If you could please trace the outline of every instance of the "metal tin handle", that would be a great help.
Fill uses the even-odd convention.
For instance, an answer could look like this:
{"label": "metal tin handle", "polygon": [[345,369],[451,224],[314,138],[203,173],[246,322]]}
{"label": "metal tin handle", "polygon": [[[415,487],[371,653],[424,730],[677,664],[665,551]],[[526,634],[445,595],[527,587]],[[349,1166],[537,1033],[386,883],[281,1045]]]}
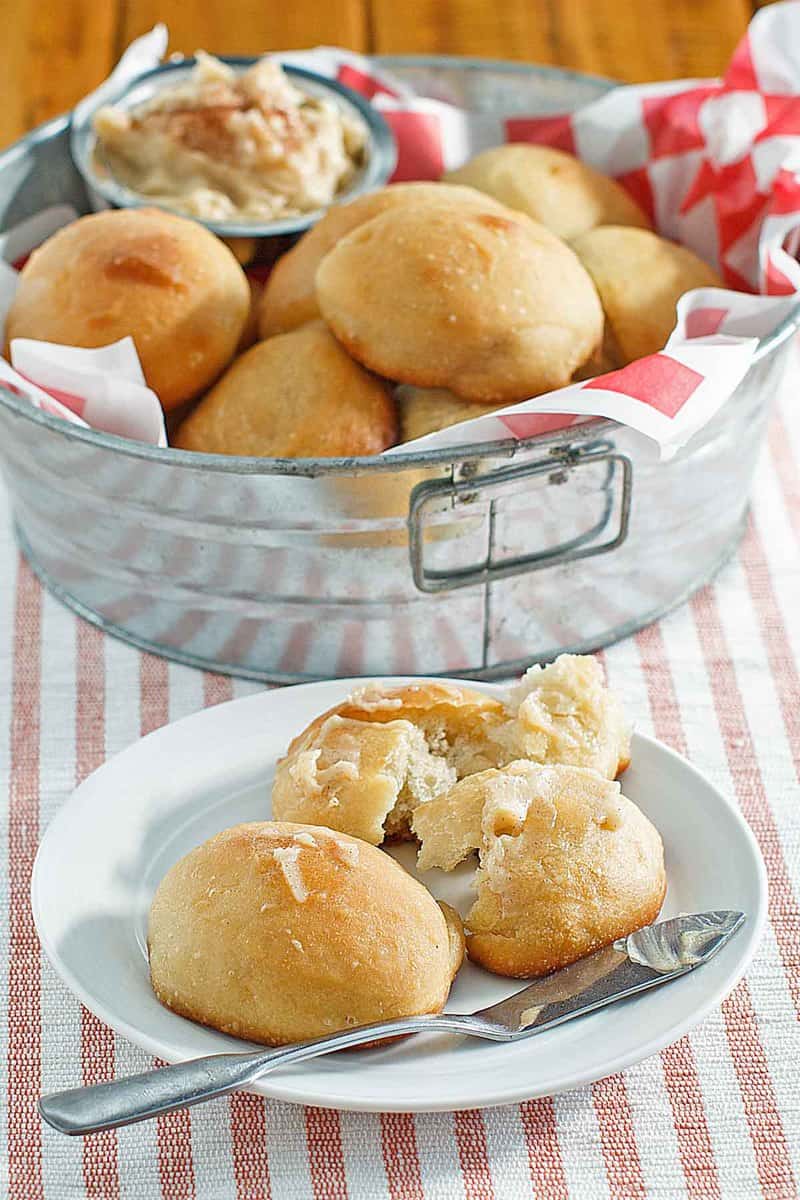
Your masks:
{"label": "metal tin handle", "polygon": [[[569,448],[550,457],[500,469],[479,477],[431,480],[418,484],[411,493],[408,522],[410,561],[415,585],[421,592],[438,593],[495,581],[540,570],[609,552],[620,546],[628,535],[633,479],[633,465],[630,459],[606,443],[583,449]],[[462,504],[472,504],[488,490],[545,474],[552,475],[557,483],[563,483],[565,473],[585,464],[608,463],[606,484],[607,498],[604,513],[592,528],[552,548],[494,562],[494,500],[490,500],[490,525],[489,546],[484,562],[474,567],[439,570],[427,569],[424,559],[425,540],[424,523],[425,512],[435,505],[439,512],[445,500],[454,508]],[[622,479],[618,524],[615,532],[600,543],[595,540],[609,524],[615,507],[611,487],[618,468]]]}

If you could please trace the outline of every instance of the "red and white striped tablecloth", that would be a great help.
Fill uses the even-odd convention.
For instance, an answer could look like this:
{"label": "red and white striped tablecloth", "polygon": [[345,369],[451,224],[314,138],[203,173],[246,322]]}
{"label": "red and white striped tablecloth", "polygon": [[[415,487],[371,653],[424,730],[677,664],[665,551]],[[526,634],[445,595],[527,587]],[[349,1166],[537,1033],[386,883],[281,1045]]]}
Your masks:
{"label": "red and white striped tablecloth", "polygon": [[79,1007],[42,958],[28,906],[29,876],[39,836],[77,781],[143,733],[201,707],[253,691],[254,686],[168,664],[105,637],[45,595],[14,549],[5,499],[0,487],[0,1037],[0,1150],[0,1195],[11,1200],[356,1200],[491,1200],[665,1197],[794,1197],[800,1177],[800,1106],[798,1016],[800,1005],[800,480],[800,407],[791,393],[774,421],[758,476],[752,518],[740,551],[717,579],[679,612],[605,653],[608,674],[641,727],[686,754],[740,805],[758,840],[770,875],[770,917],[767,934],[747,979],[714,1015],[681,1042],[629,1071],[567,1095],[499,1109],[435,1115],[364,1115],[297,1107],[240,1095],[119,1132],[71,1141],[41,1126],[35,1107],[40,1092],[144,1069],[150,1060]]}

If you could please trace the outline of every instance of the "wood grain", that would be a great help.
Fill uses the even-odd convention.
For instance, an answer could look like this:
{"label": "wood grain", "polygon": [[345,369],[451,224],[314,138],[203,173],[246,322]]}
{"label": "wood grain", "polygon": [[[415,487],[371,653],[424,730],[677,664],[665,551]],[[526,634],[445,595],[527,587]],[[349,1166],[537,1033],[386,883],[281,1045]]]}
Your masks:
{"label": "wood grain", "polygon": [[251,53],[325,43],[390,53],[444,53],[506,58],[553,64],[632,81],[720,74],[759,0],[575,0],[282,0],[97,0],[0,0],[0,74],[5,88],[0,113],[0,144],[6,144],[32,126],[68,108],[105,76],[128,41],[163,19],[171,30],[171,49],[190,53],[199,47],[222,53]]}
{"label": "wood grain", "polygon": [[116,14],[114,5],[98,0],[52,0],[43,4],[33,0],[0,0],[0,77],[3,81],[3,100],[0,106],[0,144],[6,144],[37,124],[71,107],[107,75],[115,59]]}
{"label": "wood grain", "polygon": [[498,58],[520,58],[549,63],[553,62],[556,49],[553,33],[553,10],[561,6],[550,0],[546,3],[534,3],[527,0],[500,0],[499,4],[486,0],[415,0],[400,4],[393,0],[371,0],[374,50],[384,53],[436,53],[471,55]]}
{"label": "wood grain", "polygon": [[302,48],[322,44],[342,45],[359,50],[367,50],[367,0],[214,0],[125,0],[119,27],[120,51],[133,38],[146,31],[159,21],[165,22],[170,30],[170,50],[191,54],[199,48],[223,54],[256,54],[272,49]]}
{"label": "wood grain", "polygon": [[372,20],[375,48],[382,52],[436,52],[509,58],[560,65],[630,81],[716,75],[724,69],[752,14],[749,0],[549,0],[535,4],[528,0],[415,0],[410,4],[399,4],[394,0],[372,0]]}

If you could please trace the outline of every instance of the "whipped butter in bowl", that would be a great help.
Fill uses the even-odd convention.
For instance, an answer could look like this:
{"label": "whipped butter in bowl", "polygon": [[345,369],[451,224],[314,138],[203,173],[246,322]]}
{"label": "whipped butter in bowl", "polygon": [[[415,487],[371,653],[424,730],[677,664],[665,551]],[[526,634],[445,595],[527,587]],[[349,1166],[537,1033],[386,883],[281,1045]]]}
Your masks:
{"label": "whipped butter in bowl", "polygon": [[330,205],[386,183],[395,163],[394,138],[380,115],[358,95],[337,82],[271,58],[221,60],[200,52],[195,59],[166,64],[141,76],[120,95],[85,115],[72,129],[72,151],[77,164],[98,201],[125,207],[154,204],[194,218],[224,237],[262,237],[303,231]]}

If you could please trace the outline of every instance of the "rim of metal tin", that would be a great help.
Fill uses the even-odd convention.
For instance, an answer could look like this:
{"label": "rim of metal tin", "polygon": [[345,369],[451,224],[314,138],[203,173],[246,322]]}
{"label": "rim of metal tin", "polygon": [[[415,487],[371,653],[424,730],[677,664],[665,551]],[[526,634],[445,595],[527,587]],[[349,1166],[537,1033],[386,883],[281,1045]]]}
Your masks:
{"label": "rim of metal tin", "polygon": [[[13,394],[0,384],[0,403],[16,415],[39,425],[68,440],[82,442],[130,457],[172,466],[206,470],[214,473],[255,476],[278,475],[309,477],[338,474],[383,472],[451,464],[490,456],[511,457],[519,450],[534,446],[545,447],[584,440],[602,431],[616,429],[619,423],[600,416],[569,428],[527,438],[458,445],[438,450],[395,452],[385,456],[289,459],[218,455],[158,447],[90,429],[79,427],[37,409],[28,401]],[[440,55],[375,55],[374,61],[391,69],[391,65],[425,68],[449,67],[475,71],[491,69],[507,74],[536,74],[563,80],[586,80],[613,88],[617,84],[608,78],[558,67],[521,64],[506,60]],[[751,367],[786,341],[800,326],[800,305],[799,301],[772,332],[760,339]],[[0,163],[29,145],[46,141],[69,129],[71,114],[54,118],[26,134],[0,154]]]}
{"label": "rim of metal tin", "polygon": [[[283,70],[292,77],[336,98],[357,114],[365,126],[369,137],[369,152],[366,163],[351,184],[337,198],[337,202],[351,199],[386,182],[396,165],[397,149],[391,129],[382,114],[355,91],[337,80],[289,63],[282,63]],[[114,206],[129,208],[152,206],[154,201],[122,184],[111,175],[104,177],[95,169],[93,154],[95,143],[91,123],[96,107],[84,113],[79,121],[70,120],[70,147],[74,163],[86,185]],[[221,237],[274,237],[303,232],[318,220],[325,209],[316,210],[268,222],[209,220],[191,217]],[[189,74],[197,61],[196,55],[169,61],[143,72],[123,85],[113,96],[104,98],[103,103],[127,105],[135,94],[164,76]],[[217,55],[220,61],[236,69],[245,69],[258,61],[258,56],[236,55]]]}
{"label": "rim of metal tin", "polygon": [[453,55],[429,55],[377,54],[369,56],[372,61],[391,69],[392,65],[403,67],[436,68],[451,68],[471,70],[482,70],[489,69],[508,74],[528,74],[532,73],[566,81],[578,80],[605,85],[607,91],[622,85],[620,81],[605,76],[544,64],[529,64],[502,59]]}

